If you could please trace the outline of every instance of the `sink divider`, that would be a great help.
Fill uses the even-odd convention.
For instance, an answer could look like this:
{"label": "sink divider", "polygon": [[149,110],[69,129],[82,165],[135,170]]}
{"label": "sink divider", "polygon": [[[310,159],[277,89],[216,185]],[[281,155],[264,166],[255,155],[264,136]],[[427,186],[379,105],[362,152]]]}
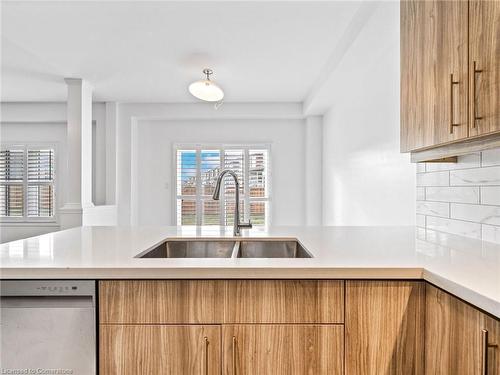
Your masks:
{"label": "sink divider", "polygon": [[235,241],[235,242],[231,256],[231,258],[238,258],[239,251],[240,249],[240,245],[241,241]]}

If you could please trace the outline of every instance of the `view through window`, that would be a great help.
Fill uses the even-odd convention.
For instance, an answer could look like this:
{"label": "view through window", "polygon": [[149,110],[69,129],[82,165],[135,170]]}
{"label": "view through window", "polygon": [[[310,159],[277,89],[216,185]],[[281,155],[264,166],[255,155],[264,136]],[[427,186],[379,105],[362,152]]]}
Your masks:
{"label": "view through window", "polygon": [[255,226],[267,225],[269,221],[269,148],[265,146],[239,146],[211,147],[207,145],[194,147],[176,147],[176,213],[177,225],[232,225],[234,218],[235,186],[234,180],[229,176],[225,176],[220,201],[213,201],[212,196],[219,173],[224,169],[231,169],[237,174],[240,184],[240,215],[250,219]]}

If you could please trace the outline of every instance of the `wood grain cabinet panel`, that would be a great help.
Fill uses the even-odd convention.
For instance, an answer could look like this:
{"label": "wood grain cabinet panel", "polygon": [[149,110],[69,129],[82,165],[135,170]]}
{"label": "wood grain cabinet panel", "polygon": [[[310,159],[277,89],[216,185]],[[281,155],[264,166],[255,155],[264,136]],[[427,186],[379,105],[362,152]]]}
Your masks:
{"label": "wood grain cabinet panel", "polygon": [[401,151],[406,152],[468,138],[468,38],[467,33],[468,1],[418,0],[401,1],[401,145]]}
{"label": "wood grain cabinet panel", "polygon": [[253,324],[249,325],[223,325],[223,375],[257,374],[262,375],[287,375],[291,374],[302,375],[343,375],[343,366],[344,346],[343,341],[344,329],[342,325],[301,325],[289,324],[285,325],[265,324],[267,325]]}
{"label": "wood grain cabinet panel", "polygon": [[146,325],[100,325],[99,370],[101,375],[145,375],[160,374],[169,375],[192,374],[215,375],[221,373],[221,357],[220,326],[200,326],[194,325],[186,326]]}
{"label": "wood grain cabinet panel", "polygon": [[184,324],[220,323],[223,312],[223,302],[222,304],[224,282],[215,280],[125,280],[121,281],[99,281],[99,311],[101,323],[131,323]]}
{"label": "wood grain cabinet panel", "polygon": [[422,281],[346,281],[346,375],[381,375],[401,375],[424,374],[424,337],[425,287]]}
{"label": "wood grain cabinet panel", "polygon": [[500,131],[500,1],[478,0],[470,0],[469,5],[469,80],[470,114],[470,136],[487,134]]}
{"label": "wood grain cabinet panel", "polygon": [[[488,331],[488,347],[486,348],[487,356],[486,375],[500,375],[500,321],[494,319],[486,315],[482,314],[483,316],[481,329]],[[481,350],[484,350],[483,346]]]}
{"label": "wood grain cabinet panel", "polygon": [[[482,330],[486,329],[489,333],[489,344],[500,344],[500,323],[449,294],[429,284],[426,287],[426,300],[425,359],[426,375],[500,375],[500,365],[498,351],[498,347],[483,348],[483,335]],[[484,372],[483,350],[487,349],[487,372]]]}
{"label": "wood grain cabinet panel", "polygon": [[344,319],[344,281],[330,280],[231,280],[226,282],[224,323],[342,323]]}

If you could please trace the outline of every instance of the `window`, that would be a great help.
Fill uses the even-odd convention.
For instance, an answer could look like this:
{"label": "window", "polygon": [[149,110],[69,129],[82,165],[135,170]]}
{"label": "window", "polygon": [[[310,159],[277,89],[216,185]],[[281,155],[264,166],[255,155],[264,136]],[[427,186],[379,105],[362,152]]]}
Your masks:
{"label": "window", "polygon": [[49,147],[17,146],[4,146],[0,151],[0,217],[16,220],[42,218],[54,218],[54,149]]}
{"label": "window", "polygon": [[177,225],[232,225],[234,218],[235,181],[229,176],[225,176],[219,201],[213,201],[212,196],[220,170],[229,169],[235,171],[240,182],[240,209],[241,219],[249,218],[255,226],[269,225],[269,192],[270,188],[269,179],[269,146],[228,146],[220,147],[199,146],[184,146],[175,148],[176,156],[176,219]]}

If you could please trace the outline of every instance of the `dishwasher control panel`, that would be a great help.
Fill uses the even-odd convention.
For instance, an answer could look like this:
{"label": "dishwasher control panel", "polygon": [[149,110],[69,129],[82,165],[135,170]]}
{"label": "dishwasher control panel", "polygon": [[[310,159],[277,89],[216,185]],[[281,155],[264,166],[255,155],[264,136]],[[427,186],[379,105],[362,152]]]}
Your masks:
{"label": "dishwasher control panel", "polygon": [[0,283],[0,295],[3,296],[90,296],[94,297],[96,281],[92,280],[5,280]]}

